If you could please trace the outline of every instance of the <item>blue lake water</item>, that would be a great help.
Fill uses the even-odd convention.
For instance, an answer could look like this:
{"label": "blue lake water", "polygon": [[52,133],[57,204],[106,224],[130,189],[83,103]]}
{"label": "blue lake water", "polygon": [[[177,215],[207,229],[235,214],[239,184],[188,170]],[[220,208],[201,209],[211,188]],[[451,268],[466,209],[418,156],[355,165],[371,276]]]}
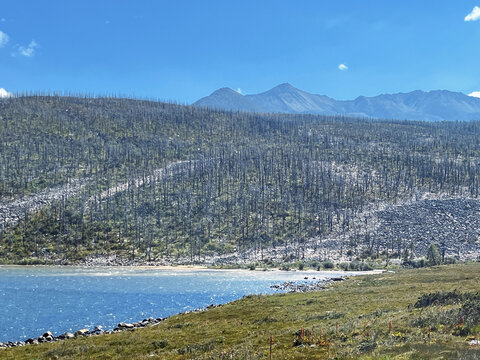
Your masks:
{"label": "blue lake water", "polygon": [[225,303],[249,294],[272,293],[271,285],[289,280],[300,281],[306,276],[320,278],[338,276],[340,273],[265,271],[175,269],[106,267],[100,268],[68,267],[40,267],[0,266],[0,342],[15,341],[38,336],[49,330],[58,335],[67,331],[72,332],[82,328],[90,329],[100,324],[105,330],[114,328],[119,322],[134,322],[150,317],[164,317],[213,304]]}

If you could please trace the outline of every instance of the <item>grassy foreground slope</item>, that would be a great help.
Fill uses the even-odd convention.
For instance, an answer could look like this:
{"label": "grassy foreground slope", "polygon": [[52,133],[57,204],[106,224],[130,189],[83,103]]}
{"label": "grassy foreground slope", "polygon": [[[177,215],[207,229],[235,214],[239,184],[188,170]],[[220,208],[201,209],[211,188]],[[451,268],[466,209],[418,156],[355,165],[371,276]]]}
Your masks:
{"label": "grassy foreground slope", "polygon": [[[479,359],[480,347],[468,345],[475,338],[471,333],[480,331],[478,323],[472,325],[469,318],[455,318],[461,305],[438,302],[434,305],[418,308],[414,306],[422,295],[442,291],[451,291],[455,289],[464,294],[476,294],[478,287],[479,262],[465,265],[454,265],[358,277],[334,285],[326,291],[298,294],[279,294],[271,296],[250,296],[229,304],[203,312],[179,315],[169,318],[158,326],[110,335],[105,335],[68,341],[3,350],[0,354],[1,359],[231,359],[264,359],[269,357],[269,338],[273,336],[272,359],[374,359]],[[470,334],[465,329],[468,323]],[[473,317],[478,321],[478,314]]]}

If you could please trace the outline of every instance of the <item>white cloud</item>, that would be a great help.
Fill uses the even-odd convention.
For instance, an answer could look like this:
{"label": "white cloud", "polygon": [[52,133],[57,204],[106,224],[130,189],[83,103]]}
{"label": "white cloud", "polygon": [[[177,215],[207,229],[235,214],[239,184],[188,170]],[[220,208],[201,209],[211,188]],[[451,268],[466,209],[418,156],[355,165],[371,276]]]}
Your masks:
{"label": "white cloud", "polygon": [[237,88],[236,92],[240,94],[244,94],[242,92],[242,89],[241,88]]}
{"label": "white cloud", "polygon": [[348,66],[342,63],[342,65],[341,63],[338,67],[339,70],[344,71],[348,70]]}
{"label": "white cloud", "polygon": [[475,91],[469,94],[467,95],[473,97],[480,98],[480,91]]}
{"label": "white cloud", "polygon": [[28,46],[18,46],[18,54],[19,54],[26,57],[32,57],[35,55],[35,51],[39,46],[33,39],[29,44]]}
{"label": "white cloud", "polygon": [[0,48],[5,46],[7,44],[9,40],[9,36],[5,33],[0,30]]}
{"label": "white cloud", "polygon": [[11,93],[7,92],[4,88],[0,88],[0,98],[4,98],[11,97],[12,95]]}
{"label": "white cloud", "polygon": [[469,21],[476,21],[480,19],[480,7],[476,6],[475,6],[472,11],[472,12],[467,15],[464,19],[464,21],[468,22]]}

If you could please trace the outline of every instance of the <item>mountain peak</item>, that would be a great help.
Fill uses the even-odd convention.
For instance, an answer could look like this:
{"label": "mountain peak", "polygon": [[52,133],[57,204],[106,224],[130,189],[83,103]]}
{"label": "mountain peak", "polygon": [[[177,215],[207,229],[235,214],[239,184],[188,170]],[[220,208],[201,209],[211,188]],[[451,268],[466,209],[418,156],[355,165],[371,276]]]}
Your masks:
{"label": "mountain peak", "polygon": [[261,110],[252,100],[246,97],[234,90],[228,87],[224,87],[219,89],[215,91],[210,95],[206,97],[200,99],[192,105],[200,107],[206,107],[216,109],[227,109],[231,110],[240,111],[257,112]]}
{"label": "mountain peak", "polygon": [[280,84],[273,88],[281,88],[296,89],[294,86],[287,82]]}
{"label": "mountain peak", "polygon": [[243,96],[243,95],[236,91],[228,87],[224,87],[219,89],[218,89],[214,91],[211,95],[228,94],[234,96],[236,95]]}
{"label": "mountain peak", "polygon": [[293,86],[289,83],[283,83],[281,84],[276,86],[268,91],[266,92],[280,92],[278,91],[285,92],[294,92],[301,91]]}

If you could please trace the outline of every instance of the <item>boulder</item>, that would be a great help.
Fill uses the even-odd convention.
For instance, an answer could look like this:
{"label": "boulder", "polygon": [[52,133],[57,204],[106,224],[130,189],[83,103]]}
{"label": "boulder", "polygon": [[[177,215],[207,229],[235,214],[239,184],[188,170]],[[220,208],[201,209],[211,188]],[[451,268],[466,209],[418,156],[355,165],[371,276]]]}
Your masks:
{"label": "boulder", "polygon": [[81,330],[77,330],[74,335],[75,337],[80,336],[85,336],[89,334],[89,330],[87,329],[79,329]]}
{"label": "boulder", "polygon": [[71,332],[67,332],[58,336],[58,339],[64,340],[66,339],[70,339],[74,337],[74,334],[70,333]]}
{"label": "boulder", "polygon": [[104,333],[104,331],[102,327],[103,326],[97,326],[93,329],[92,333],[94,334],[98,334],[96,335]]}
{"label": "boulder", "polygon": [[121,329],[129,329],[134,328],[134,325],[130,323],[124,323],[122,322],[118,324],[117,327]]}

